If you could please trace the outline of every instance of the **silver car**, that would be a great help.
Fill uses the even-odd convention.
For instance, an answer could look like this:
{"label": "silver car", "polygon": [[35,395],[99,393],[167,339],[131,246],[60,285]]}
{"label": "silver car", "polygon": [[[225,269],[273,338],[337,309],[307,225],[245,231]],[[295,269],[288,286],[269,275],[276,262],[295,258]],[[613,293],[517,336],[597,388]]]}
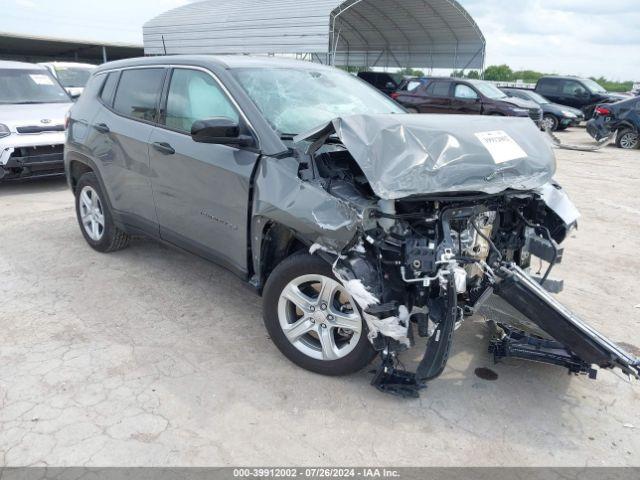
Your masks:
{"label": "silver car", "polygon": [[28,177],[58,175],[64,173],[63,158],[63,147],[65,139],[65,116],[72,104],[72,100],[65,90],[45,67],[32,64],[0,61],[0,181]]}

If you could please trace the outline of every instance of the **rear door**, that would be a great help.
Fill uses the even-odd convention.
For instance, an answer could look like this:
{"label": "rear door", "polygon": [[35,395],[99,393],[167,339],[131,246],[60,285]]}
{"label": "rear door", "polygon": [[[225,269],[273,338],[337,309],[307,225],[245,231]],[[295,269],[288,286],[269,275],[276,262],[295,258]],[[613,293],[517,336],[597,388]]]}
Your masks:
{"label": "rear door", "polygon": [[455,83],[454,92],[452,102],[452,110],[460,114],[471,114],[480,115],[482,112],[482,105],[481,98],[477,91],[467,84],[461,83]]}
{"label": "rear door", "polygon": [[445,80],[435,80],[428,83],[424,95],[422,95],[418,101],[419,103],[419,111],[423,113],[452,113],[452,105],[451,90],[452,82]]}
{"label": "rear door", "polygon": [[217,117],[225,117],[237,122],[241,121],[248,123],[223,85],[213,73],[203,69],[176,67],[168,79],[163,96],[163,107],[159,126],[153,130],[149,140],[154,195],[160,227],[161,238],[223,265],[239,273],[247,271],[247,231],[250,179],[259,155],[256,151],[226,145],[197,143],[189,136],[194,121]]}
{"label": "rear door", "polygon": [[100,97],[103,106],[92,121],[89,147],[94,160],[101,163],[101,172],[113,207],[125,223],[148,231],[157,235],[157,221],[151,186],[148,142],[158,115],[159,98],[167,69],[160,67],[152,68],[136,68],[108,73]]}
{"label": "rear door", "polygon": [[557,103],[561,103],[562,93],[562,80],[553,78],[541,78],[535,88],[535,92],[545,97],[552,102]]}

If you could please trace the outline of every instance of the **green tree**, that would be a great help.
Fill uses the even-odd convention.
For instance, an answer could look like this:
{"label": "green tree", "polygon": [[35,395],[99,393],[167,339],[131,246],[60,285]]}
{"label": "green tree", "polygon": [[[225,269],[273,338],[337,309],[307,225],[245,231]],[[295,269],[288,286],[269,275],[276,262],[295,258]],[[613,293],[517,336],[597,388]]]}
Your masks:
{"label": "green tree", "polygon": [[536,83],[541,77],[547,74],[531,70],[523,70],[519,71],[513,71],[513,80],[522,80],[527,83]]}
{"label": "green tree", "polygon": [[631,91],[633,87],[633,81],[623,82],[611,81],[603,77],[596,78],[591,76],[591,79],[595,81],[605,89],[611,92],[626,92]]}
{"label": "green tree", "polygon": [[509,66],[505,64],[502,65],[490,66],[485,70],[484,77],[486,80],[499,81],[513,81],[513,72]]}
{"label": "green tree", "polygon": [[349,73],[353,73],[356,74],[360,72],[368,71],[369,70],[367,67],[351,66],[339,66],[337,67]]}
{"label": "green tree", "polygon": [[480,73],[476,70],[470,70],[466,76],[466,78],[471,79],[480,79]]}
{"label": "green tree", "polygon": [[405,76],[424,77],[425,75],[423,71],[407,67],[408,68],[404,68],[397,72],[400,75]]}

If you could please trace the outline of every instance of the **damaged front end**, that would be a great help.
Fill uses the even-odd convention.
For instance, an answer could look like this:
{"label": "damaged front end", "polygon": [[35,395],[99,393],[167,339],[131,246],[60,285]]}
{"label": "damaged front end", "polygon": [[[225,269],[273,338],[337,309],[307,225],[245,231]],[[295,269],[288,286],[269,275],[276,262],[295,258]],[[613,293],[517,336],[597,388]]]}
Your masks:
{"label": "damaged front end", "polygon": [[[417,396],[420,389],[443,372],[450,353],[455,329],[495,294],[520,312],[532,329],[497,320],[490,349],[496,359],[510,356],[568,367],[570,372],[596,375],[593,366],[622,369],[625,373],[640,377],[640,361],[619,348],[558,303],[548,292],[561,286],[548,277],[552,267],[562,259],[561,243],[576,224],[579,214],[559,186],[552,183],[556,163],[550,146],[530,122],[481,117],[463,121],[451,116],[382,115],[346,117],[295,139],[300,155],[298,176],[302,184],[314,185],[340,205],[326,230],[307,237],[316,243],[311,248],[333,262],[333,271],[359,306],[368,327],[369,338],[383,360],[372,382],[381,391],[406,396]],[[415,373],[398,370],[398,353],[412,346],[416,334],[427,339],[427,349]],[[545,275],[537,279],[527,273],[533,254],[550,264]],[[350,232],[338,241],[332,240],[331,228]]]}

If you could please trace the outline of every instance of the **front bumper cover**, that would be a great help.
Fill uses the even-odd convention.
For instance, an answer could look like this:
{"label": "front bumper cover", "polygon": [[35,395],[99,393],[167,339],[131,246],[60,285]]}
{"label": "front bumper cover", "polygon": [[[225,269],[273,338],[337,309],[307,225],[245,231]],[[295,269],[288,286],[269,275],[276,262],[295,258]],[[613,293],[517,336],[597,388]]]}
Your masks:
{"label": "front bumper cover", "polygon": [[6,180],[29,177],[59,175],[64,173],[63,153],[65,137],[64,132],[48,132],[43,134],[31,135],[12,135],[0,141],[0,180]]}

